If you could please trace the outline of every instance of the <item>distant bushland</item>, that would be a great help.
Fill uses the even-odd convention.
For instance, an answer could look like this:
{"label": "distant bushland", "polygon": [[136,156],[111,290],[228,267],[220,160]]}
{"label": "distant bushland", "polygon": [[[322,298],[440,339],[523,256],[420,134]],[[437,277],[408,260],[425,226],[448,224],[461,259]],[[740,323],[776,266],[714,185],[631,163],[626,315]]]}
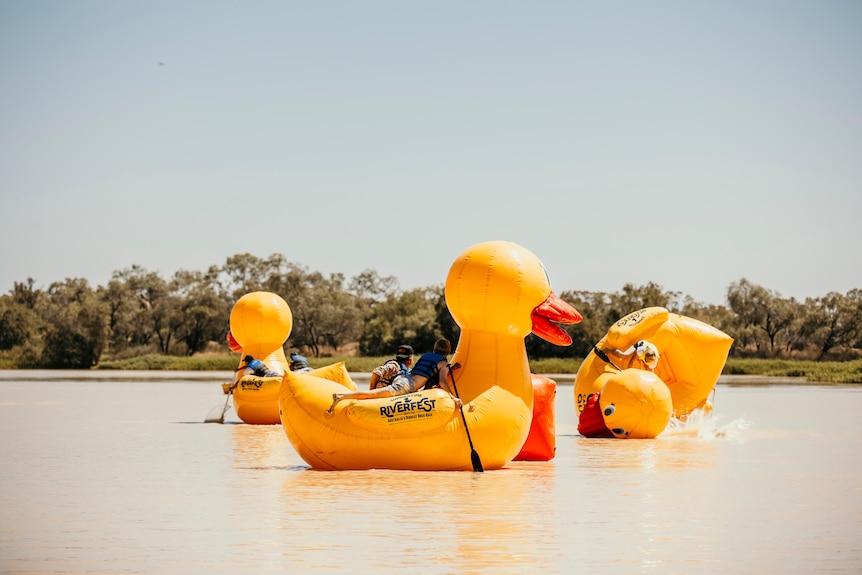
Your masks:
{"label": "distant bushland", "polygon": [[[729,358],[723,371],[724,375],[738,375],[784,377],[802,377],[813,383],[862,383],[862,360],[843,362],[820,362],[796,360],[782,360]],[[181,357],[152,354],[123,360],[109,361],[99,365],[99,370],[167,370],[190,371],[231,371],[239,365],[238,354],[214,354],[205,356]],[[319,368],[343,360],[349,372],[366,374],[392,356],[361,357],[355,356],[309,358],[310,367]],[[567,358],[547,358],[529,361],[531,372],[539,374],[576,374],[583,359]]]}
{"label": "distant bushland", "polygon": [[[338,273],[326,275],[291,262],[279,253],[264,259],[242,253],[204,271],[179,271],[168,279],[138,266],[116,271],[106,285],[93,287],[83,278],[68,278],[42,289],[32,278],[15,283],[8,294],[0,295],[0,368],[77,369],[106,368],[130,362],[157,367],[183,358],[189,366],[202,366],[228,349],[225,341],[232,306],[241,296],[253,291],[270,291],[283,297],[293,312],[293,326],[285,351],[297,350],[315,362],[341,356],[353,361],[388,356],[400,343],[410,343],[418,351],[430,350],[438,336],[457,342],[460,330],[447,309],[443,284],[408,290],[400,290],[397,279],[368,269],[349,279]],[[627,284],[618,292],[561,291],[558,295],[583,313],[584,322],[566,328],[574,343],[563,349],[531,335],[524,340],[531,362],[547,362],[547,372],[564,373],[580,360],[618,319],[637,309],[656,306],[706,322],[735,338],[729,358],[843,362],[862,359],[862,290],[858,289],[798,301],[742,279],[727,286],[725,305],[702,304],[678,292],[669,291],[651,282],[641,286]]]}

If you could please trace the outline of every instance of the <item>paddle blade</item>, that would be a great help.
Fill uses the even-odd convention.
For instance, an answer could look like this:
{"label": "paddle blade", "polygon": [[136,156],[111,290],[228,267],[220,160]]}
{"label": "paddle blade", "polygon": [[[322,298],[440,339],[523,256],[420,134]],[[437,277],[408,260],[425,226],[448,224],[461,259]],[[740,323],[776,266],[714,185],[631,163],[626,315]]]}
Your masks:
{"label": "paddle blade", "polygon": [[224,419],[224,411],[222,406],[216,406],[208,413],[204,421],[206,423],[223,423]]}
{"label": "paddle blade", "polygon": [[471,459],[474,472],[484,472],[483,466],[479,455],[475,449],[471,451]]}
{"label": "paddle blade", "polygon": [[224,406],[217,406],[212,409],[207,415],[204,422],[207,423],[224,423],[224,418],[229,406],[230,395],[227,396]]}

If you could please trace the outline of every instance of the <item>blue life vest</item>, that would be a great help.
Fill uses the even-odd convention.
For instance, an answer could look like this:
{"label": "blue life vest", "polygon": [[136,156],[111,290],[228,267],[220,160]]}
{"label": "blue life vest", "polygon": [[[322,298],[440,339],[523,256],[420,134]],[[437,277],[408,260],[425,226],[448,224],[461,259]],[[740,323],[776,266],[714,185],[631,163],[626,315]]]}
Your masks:
{"label": "blue life vest", "polygon": [[290,370],[296,372],[302,372],[313,371],[308,364],[307,358],[303,356],[296,353],[290,353],[291,361],[289,365]]}
{"label": "blue life vest", "polygon": [[246,366],[240,366],[237,371],[244,369],[250,369],[256,377],[263,377],[283,376],[281,372],[269,369],[267,365],[259,359],[255,359],[250,356],[246,356]]}
{"label": "blue life vest", "polygon": [[441,361],[448,361],[445,356],[433,352],[423,354],[414,365],[410,373],[421,376],[426,377],[428,381],[424,385],[423,389],[431,389],[440,385],[438,363]]}
{"label": "blue life vest", "polygon": [[253,371],[255,375],[263,377],[269,372],[268,368],[265,363],[258,359],[253,359],[252,361],[248,362],[247,366]]}

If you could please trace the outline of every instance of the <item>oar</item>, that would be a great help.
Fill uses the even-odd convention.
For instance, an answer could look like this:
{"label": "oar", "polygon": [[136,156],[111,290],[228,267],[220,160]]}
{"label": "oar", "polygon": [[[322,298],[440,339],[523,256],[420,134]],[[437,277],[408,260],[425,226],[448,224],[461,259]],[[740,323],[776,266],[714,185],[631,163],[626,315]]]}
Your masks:
{"label": "oar", "polygon": [[621,371],[623,370],[612,361],[610,359],[607,354],[595,345],[594,344],[593,349],[598,357],[618,370]]}
{"label": "oar", "polygon": [[[475,472],[483,472],[484,470],[480,457],[473,445],[472,441],[463,410],[463,403],[459,408],[464,425],[468,441],[471,451],[471,460],[474,473]],[[450,364],[448,371],[456,397],[460,399],[457,389],[453,370],[461,367],[460,363],[456,363],[451,365]]]}
{"label": "oar", "polygon": [[223,409],[218,417],[212,417],[213,410],[212,409],[205,419],[205,423],[217,423],[224,424],[224,418],[228,409],[228,406],[230,399],[234,387],[235,386],[231,385],[227,392],[227,397]]}

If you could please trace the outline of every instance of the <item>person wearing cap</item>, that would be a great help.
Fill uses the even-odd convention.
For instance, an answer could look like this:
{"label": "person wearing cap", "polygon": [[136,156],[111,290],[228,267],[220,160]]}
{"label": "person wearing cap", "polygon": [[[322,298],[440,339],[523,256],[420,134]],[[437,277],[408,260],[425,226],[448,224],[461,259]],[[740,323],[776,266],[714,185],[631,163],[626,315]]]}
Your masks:
{"label": "person wearing cap", "polygon": [[371,372],[369,389],[372,390],[390,385],[395,378],[400,374],[407,375],[413,359],[414,351],[410,345],[404,344],[397,347],[395,357],[388,360],[383,364],[377,367]]}
{"label": "person wearing cap", "polygon": [[417,363],[417,367],[423,366],[421,370],[415,369],[408,374],[400,373],[396,375],[390,384],[383,387],[374,388],[369,391],[357,391],[346,393],[334,393],[332,405],[325,411],[326,416],[331,416],[337,403],[345,399],[373,399],[406,394],[435,387],[439,387],[448,392],[451,396],[457,407],[461,407],[461,400],[450,391],[447,379],[449,372],[447,356],[451,350],[451,345],[447,339],[439,339],[435,344],[433,352],[424,354]]}
{"label": "person wearing cap", "polygon": [[309,372],[314,370],[309,366],[307,358],[293,351],[290,355],[290,362],[289,367],[292,372]]}
{"label": "person wearing cap", "polygon": [[629,357],[635,354],[642,364],[645,370],[654,371],[658,363],[660,355],[656,345],[646,340],[640,340],[626,350],[622,351],[610,348],[603,348],[602,351],[621,357]]}

